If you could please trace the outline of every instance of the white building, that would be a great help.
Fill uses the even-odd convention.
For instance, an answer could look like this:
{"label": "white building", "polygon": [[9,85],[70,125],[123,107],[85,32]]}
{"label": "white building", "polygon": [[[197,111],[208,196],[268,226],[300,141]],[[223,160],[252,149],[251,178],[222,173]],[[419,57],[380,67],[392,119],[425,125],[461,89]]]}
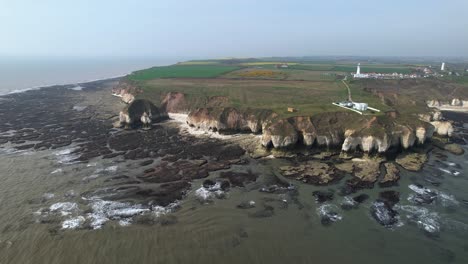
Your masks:
{"label": "white building", "polygon": [[353,108],[359,111],[366,111],[368,107],[368,104],[366,103],[358,103],[354,102],[353,104]]}
{"label": "white building", "polygon": [[354,78],[369,78],[369,74],[361,74],[360,63],[358,63],[357,68],[356,74],[354,74]]}
{"label": "white building", "polygon": [[445,71],[445,64],[446,63],[442,62],[441,69],[441,71]]}

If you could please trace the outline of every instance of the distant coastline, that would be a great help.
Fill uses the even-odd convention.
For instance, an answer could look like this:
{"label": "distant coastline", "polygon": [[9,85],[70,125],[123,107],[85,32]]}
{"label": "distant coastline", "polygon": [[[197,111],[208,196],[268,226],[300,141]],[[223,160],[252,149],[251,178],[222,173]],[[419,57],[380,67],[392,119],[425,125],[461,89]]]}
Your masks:
{"label": "distant coastline", "polygon": [[87,59],[83,58],[71,58],[67,59],[55,58],[50,59],[46,58],[4,58],[0,64],[0,74],[2,77],[0,80],[0,95],[25,92],[31,90],[37,90],[41,88],[59,85],[70,85],[97,81],[122,77],[135,71],[155,66],[162,66],[176,63],[179,59],[155,58],[127,58],[123,59],[115,58],[91,58]]}

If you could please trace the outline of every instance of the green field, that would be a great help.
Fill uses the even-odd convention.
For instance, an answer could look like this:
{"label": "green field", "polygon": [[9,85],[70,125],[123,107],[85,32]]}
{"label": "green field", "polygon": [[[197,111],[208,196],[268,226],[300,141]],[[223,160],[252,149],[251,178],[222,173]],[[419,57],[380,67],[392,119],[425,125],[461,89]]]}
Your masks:
{"label": "green field", "polygon": [[173,65],[171,66],[155,67],[147,69],[134,72],[127,77],[129,80],[136,81],[142,81],[161,78],[212,78],[217,77],[221,75],[235,70],[240,69],[240,66],[210,65]]}
{"label": "green field", "polygon": [[[356,71],[356,63],[352,62],[341,63],[325,62],[295,62],[288,64],[288,68],[277,68],[278,60],[266,61],[255,59],[223,59],[221,60],[205,60],[185,62],[170,66],[152,68],[132,73],[127,78],[145,91],[140,96],[149,99],[158,105],[168,92],[181,92],[185,94],[187,102],[192,108],[209,107],[213,97],[224,97],[215,107],[222,106],[230,106],[242,108],[270,109],[283,116],[312,115],[323,112],[348,111],[330,103],[347,99],[347,89],[341,80],[348,74]],[[363,102],[383,111],[395,109],[402,113],[411,115],[424,112],[426,108],[425,99],[421,99],[420,93],[429,87],[434,91],[430,93],[437,96],[443,89],[438,89],[441,85],[433,80],[354,80],[348,77],[348,81],[352,94],[352,99],[357,102]],[[361,65],[362,72],[399,73],[408,73],[412,71],[410,65],[394,64],[374,64]],[[450,94],[454,95],[464,90],[460,88],[454,88]],[[461,77],[451,82],[465,83],[466,79]],[[288,106],[295,108],[299,111],[291,113],[287,111]]]}

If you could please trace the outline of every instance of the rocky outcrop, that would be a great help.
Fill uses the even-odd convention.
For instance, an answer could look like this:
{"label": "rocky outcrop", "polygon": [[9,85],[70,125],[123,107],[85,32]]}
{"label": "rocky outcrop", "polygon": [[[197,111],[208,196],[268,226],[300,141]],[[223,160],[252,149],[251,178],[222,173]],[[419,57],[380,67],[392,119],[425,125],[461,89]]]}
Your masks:
{"label": "rocky outcrop", "polygon": [[392,186],[400,179],[399,172],[400,172],[396,165],[394,163],[390,163],[390,162],[384,164],[386,172],[383,178],[380,180],[379,185],[382,187],[387,187]]}
{"label": "rocky outcrop", "polygon": [[468,111],[468,100],[464,100],[460,98],[452,98],[452,99],[448,101],[432,100],[426,101],[427,106],[432,108],[436,108],[441,110],[454,111]]}
{"label": "rocky outcrop", "polygon": [[161,109],[168,113],[188,113],[189,111],[189,106],[186,100],[185,94],[184,94],[180,92],[169,92],[163,99],[161,103],[160,109]]}
{"label": "rocky outcrop", "polygon": [[128,81],[120,81],[118,85],[112,89],[112,94],[115,96],[120,97],[123,102],[127,104],[128,104],[132,103],[135,99],[135,95],[136,95],[142,92],[139,88]]}
{"label": "rocky outcrop", "polygon": [[399,155],[398,155],[395,161],[401,166],[407,170],[412,171],[419,171],[423,168],[422,167],[427,160],[427,154],[423,153],[403,153]]}
{"label": "rocky outcrop", "polygon": [[294,146],[298,141],[298,133],[293,126],[293,125],[288,122],[284,118],[272,124],[266,128],[262,136],[262,144],[265,146],[272,146],[276,148]]}
{"label": "rocky outcrop", "polygon": [[442,114],[442,112],[438,111],[434,111],[426,114],[419,114],[419,119],[425,122],[441,121],[443,117]]}
{"label": "rocky outcrop", "polygon": [[430,123],[434,126],[434,132],[438,134],[440,136],[448,136],[450,137],[454,131],[453,124],[447,121],[435,121]]}
{"label": "rocky outcrop", "polygon": [[188,117],[187,122],[190,126],[205,130],[210,130],[228,133],[239,132],[247,132],[262,133],[261,144],[266,147],[285,148],[300,145],[333,148],[340,148],[345,152],[358,150],[366,152],[377,152],[382,153],[393,147],[401,147],[407,149],[418,144],[423,144],[432,136],[435,126],[417,119],[399,125],[398,120],[385,116],[359,116],[353,113],[343,112],[322,113],[311,116],[301,116],[286,118],[279,118],[274,112],[267,110],[241,110],[231,107],[225,108],[200,108],[191,112]]}
{"label": "rocky outcrop", "polygon": [[317,185],[326,185],[337,181],[342,178],[344,174],[340,172],[333,166],[323,162],[313,161],[309,161],[302,163],[295,166],[284,166],[280,167],[282,175],[288,178],[293,178],[302,182]]}
{"label": "rocky outcrop", "polygon": [[269,110],[255,110],[247,109],[242,111],[231,107],[227,107],[225,108],[200,108],[191,112],[188,116],[187,122],[190,126],[205,130],[210,130],[228,133],[237,132],[250,132],[257,133],[264,130],[266,126],[276,115],[275,113]]}
{"label": "rocky outcrop", "polygon": [[464,154],[464,150],[460,145],[453,143],[452,143],[444,146],[444,149],[456,155],[460,155]]}
{"label": "rocky outcrop", "polygon": [[119,119],[114,126],[117,127],[138,127],[142,126],[145,128],[150,128],[152,123],[161,121],[168,118],[167,113],[158,109],[153,103],[147,100],[143,99],[138,99],[133,101],[122,110],[119,115]]}

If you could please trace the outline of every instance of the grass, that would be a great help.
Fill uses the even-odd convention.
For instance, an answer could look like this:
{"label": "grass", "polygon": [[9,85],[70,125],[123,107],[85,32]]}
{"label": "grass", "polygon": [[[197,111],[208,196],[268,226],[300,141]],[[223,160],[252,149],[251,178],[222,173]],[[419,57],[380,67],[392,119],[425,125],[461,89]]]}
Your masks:
{"label": "grass", "polygon": [[[157,79],[145,81],[140,83],[144,92],[142,96],[155,102],[159,103],[165,94],[172,91],[177,91],[186,94],[188,102],[193,108],[202,107],[206,107],[209,98],[215,96],[224,96],[229,98],[229,106],[244,108],[269,109],[274,111],[284,117],[306,115],[312,115],[324,112],[337,112],[346,110],[335,106],[330,103],[343,100],[347,98],[347,93],[346,89],[342,83],[337,81],[293,81],[271,80],[248,80],[226,79],[207,79]],[[378,100],[369,93],[363,93],[358,97],[366,102],[370,102],[370,105],[377,108],[382,108],[381,104],[377,104]],[[293,107],[299,110],[293,113],[287,112],[287,107]]]}
{"label": "grass", "polygon": [[144,81],[153,79],[164,78],[212,78],[217,77],[228,72],[240,69],[240,67],[236,66],[212,65],[173,65],[171,66],[155,67],[147,69],[134,72],[126,77],[130,80],[135,81]]}
{"label": "grass", "polygon": [[[347,89],[341,81],[340,75],[356,71],[356,65],[340,63],[288,63],[289,68],[276,68],[277,61],[260,61],[253,59],[227,59],[215,60],[191,61],[164,67],[156,67],[132,73],[127,78],[135,83],[145,91],[140,96],[159,104],[164,96],[169,92],[181,92],[185,94],[189,105],[193,108],[206,107],[213,96],[223,96],[228,98],[228,103],[222,105],[242,108],[271,109],[283,117],[309,115],[325,112],[340,112],[348,110],[331,105],[330,103],[347,99]],[[350,80],[349,84],[352,92],[352,99],[357,102],[364,102],[383,111],[379,116],[387,110],[396,109],[403,114],[412,114],[422,112],[426,109],[424,100],[421,96],[425,90],[430,90],[431,97],[443,92],[432,80],[405,81],[393,80]],[[410,66],[394,64],[373,64],[361,66],[362,72],[403,73],[411,73]],[[448,90],[451,95],[465,94],[466,90],[456,87]],[[287,107],[295,107],[298,111],[293,113],[287,112]],[[466,83],[466,78],[460,78],[459,83]]]}

